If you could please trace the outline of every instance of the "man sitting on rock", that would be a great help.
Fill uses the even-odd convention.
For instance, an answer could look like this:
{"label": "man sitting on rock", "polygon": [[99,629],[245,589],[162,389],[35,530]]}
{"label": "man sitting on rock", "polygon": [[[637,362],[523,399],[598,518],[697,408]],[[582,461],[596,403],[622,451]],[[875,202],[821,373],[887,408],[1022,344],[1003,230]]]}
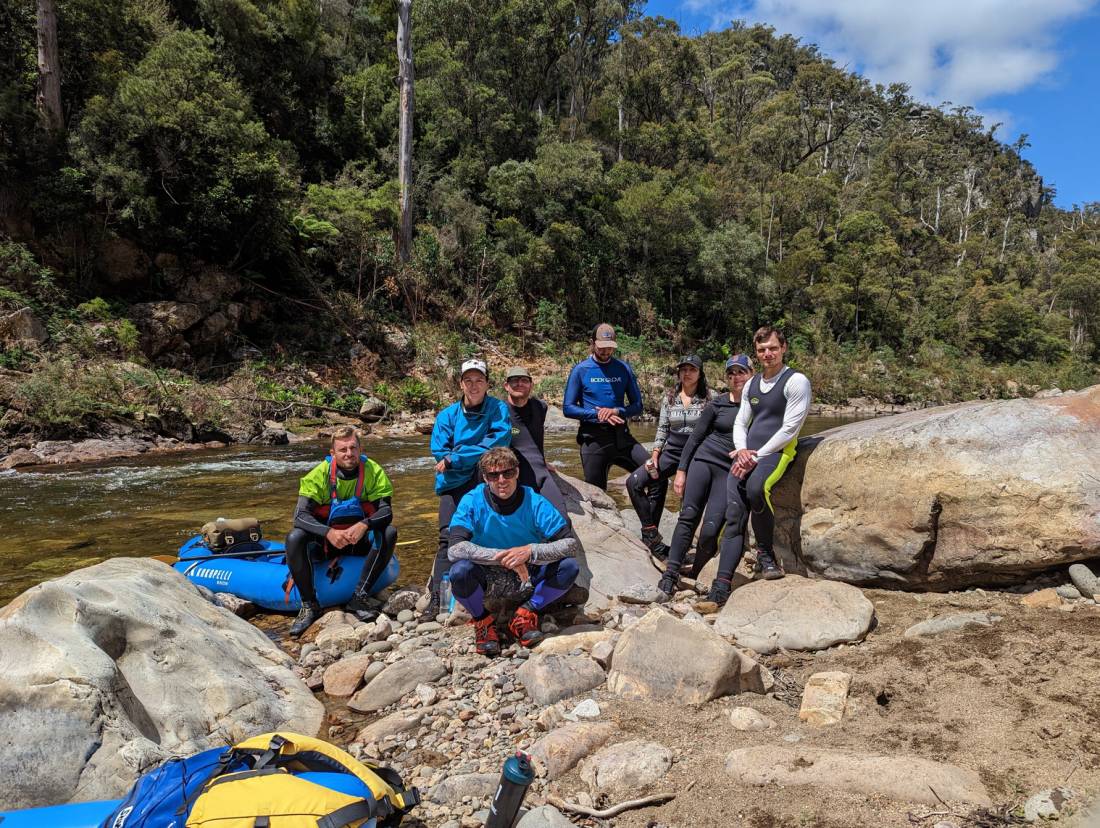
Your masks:
{"label": "man sitting on rock", "polygon": [[519,463],[513,450],[500,446],[487,451],[478,463],[484,482],[463,497],[450,523],[448,556],[453,594],[474,619],[477,652],[493,657],[501,652],[494,618],[485,607],[485,600],[515,597],[522,601],[507,628],[524,647],[533,647],[541,641],[540,612],[571,589],[580,569],[574,556],[579,546],[567,523],[552,503],[529,487],[518,485]]}
{"label": "man sitting on rock", "polygon": [[291,636],[300,636],[322,613],[313,578],[313,554],[319,553],[329,558],[345,555],[366,556],[361,576],[347,610],[363,620],[373,620],[377,613],[369,601],[372,586],[388,565],[396,544],[397,532],[392,525],[391,501],[393,487],[381,466],[361,453],[358,433],[352,426],[340,426],[333,434],[330,455],[301,478],[293,528],[285,540],[287,562],[301,598],[301,609],[290,629]]}

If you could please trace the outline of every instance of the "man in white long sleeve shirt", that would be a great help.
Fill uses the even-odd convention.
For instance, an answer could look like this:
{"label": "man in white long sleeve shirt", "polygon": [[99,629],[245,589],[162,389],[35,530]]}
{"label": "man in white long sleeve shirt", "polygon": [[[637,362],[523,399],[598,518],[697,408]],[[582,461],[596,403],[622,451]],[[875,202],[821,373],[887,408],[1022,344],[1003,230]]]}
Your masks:
{"label": "man in white long sleeve shirt", "polygon": [[727,507],[724,543],[743,546],[744,531],[750,515],[757,550],[757,563],[764,578],[769,580],[784,577],[773,555],[774,513],[771,501],[771,491],[794,458],[798,434],[808,414],[811,397],[811,386],[807,377],[783,364],[788,345],[782,332],[770,325],[756,330],[753,339],[757,358],[763,369],[746,384],[733,432],[734,451],[730,454],[733,462],[727,488]]}

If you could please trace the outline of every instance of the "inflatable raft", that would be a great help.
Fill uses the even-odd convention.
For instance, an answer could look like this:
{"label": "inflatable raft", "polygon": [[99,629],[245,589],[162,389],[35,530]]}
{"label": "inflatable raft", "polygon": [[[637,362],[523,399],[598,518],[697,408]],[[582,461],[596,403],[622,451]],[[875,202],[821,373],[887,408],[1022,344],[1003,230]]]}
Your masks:
{"label": "inflatable raft", "polygon": [[[297,612],[302,607],[299,593],[290,576],[283,543],[266,540],[259,541],[246,552],[236,550],[215,554],[204,544],[202,535],[197,535],[182,545],[178,552],[179,561],[173,566],[194,583],[216,592],[227,592],[271,611]],[[345,604],[351,599],[365,562],[366,557],[351,555],[314,563],[314,580],[319,602],[325,607]],[[401,569],[395,554],[372,588],[373,594],[394,583]],[[10,828],[5,823],[0,828]]]}
{"label": "inflatable raft", "polygon": [[[0,828],[100,828],[104,820],[115,811],[123,801],[115,800],[86,802],[0,813]],[[365,798],[373,798],[369,787],[359,779],[347,773],[305,772],[297,775],[312,782],[349,795]],[[362,823],[362,828],[375,828],[376,821],[372,819]]]}

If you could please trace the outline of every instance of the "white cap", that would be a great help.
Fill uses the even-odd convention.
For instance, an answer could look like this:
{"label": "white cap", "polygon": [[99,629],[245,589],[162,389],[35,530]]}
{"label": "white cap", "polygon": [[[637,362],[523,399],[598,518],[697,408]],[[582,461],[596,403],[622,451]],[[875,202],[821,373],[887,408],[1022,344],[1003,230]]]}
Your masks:
{"label": "white cap", "polygon": [[488,379],[488,375],[487,366],[485,362],[479,359],[470,359],[465,361],[461,365],[460,378],[464,376],[469,371],[475,370],[481,372],[486,379]]}

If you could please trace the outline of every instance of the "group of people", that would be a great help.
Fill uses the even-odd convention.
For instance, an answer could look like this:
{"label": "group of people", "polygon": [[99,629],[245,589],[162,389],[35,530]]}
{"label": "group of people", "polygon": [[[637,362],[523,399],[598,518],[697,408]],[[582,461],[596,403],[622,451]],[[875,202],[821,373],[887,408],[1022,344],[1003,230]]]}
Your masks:
{"label": "group of people", "polygon": [[[697,530],[696,550],[688,574],[696,578],[717,552],[720,561],[707,598],[722,606],[728,600],[750,523],[756,546],[756,569],[766,580],[783,577],[773,548],[774,520],[771,492],[793,458],[798,434],[810,408],[811,390],[807,377],[785,365],[786,339],[779,329],[767,325],[754,332],[753,347],[761,371],[754,373],[751,357],[739,353],[725,361],[727,390],[717,394],[709,388],[701,358],[688,354],[677,363],[677,383],[662,401],[655,443],[649,452],[631,434],[628,421],[642,412],[642,395],[632,367],[614,356],[617,346],[613,327],[603,322],[592,331],[589,357],[572,367],[566,386],[563,413],[579,422],[577,434],[584,480],[605,490],[613,465],[629,471],[626,488],[641,525],[641,539],[663,571],[658,586],[665,594],[675,594]],[[490,656],[500,652],[499,630],[485,599],[511,598],[520,602],[506,627],[524,647],[540,642],[540,613],[568,592],[577,578],[579,543],[572,530],[563,495],[543,449],[547,403],[533,396],[532,376],[524,367],[510,367],[504,375],[505,400],[489,395],[490,375],[485,361],[470,358],[459,368],[460,398],[438,414],[431,437],[439,534],[425,617],[439,614],[444,583],[473,618],[477,651]],[[331,455],[301,479],[293,528],[286,541],[288,565],[303,602],[290,634],[302,634],[322,614],[313,584],[312,561],[316,555],[366,555],[362,576],[347,609],[365,620],[376,614],[370,588],[390,561],[397,540],[391,510],[392,485],[381,467],[362,453],[357,433],[348,426],[333,434]],[[669,545],[658,529],[670,481],[683,506]]]}

